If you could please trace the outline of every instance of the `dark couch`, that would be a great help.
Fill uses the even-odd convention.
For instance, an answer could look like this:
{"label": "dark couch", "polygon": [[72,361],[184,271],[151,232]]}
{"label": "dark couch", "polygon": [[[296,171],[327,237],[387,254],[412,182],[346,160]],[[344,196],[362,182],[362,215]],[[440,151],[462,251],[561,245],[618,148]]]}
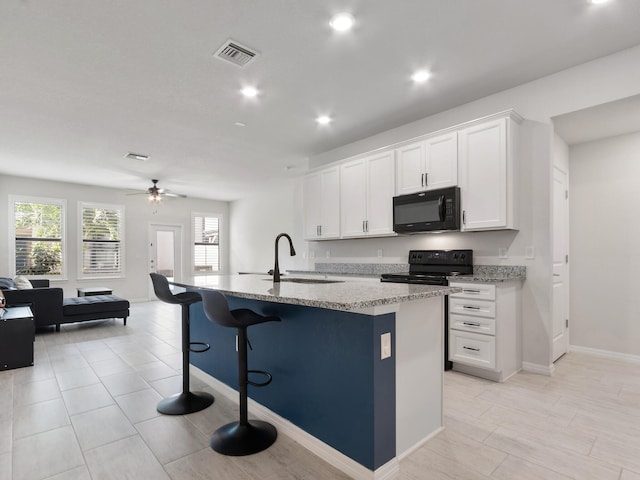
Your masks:
{"label": "dark couch", "polygon": [[92,297],[64,298],[62,288],[51,288],[48,280],[29,280],[34,289],[5,289],[4,286],[10,285],[11,279],[0,279],[0,286],[6,299],[7,306],[22,305],[28,304],[34,316],[34,321],[36,328],[56,325],[56,330],[60,331],[60,324],[111,318],[123,318],[124,325],[129,314],[129,301],[112,295],[96,296]]}

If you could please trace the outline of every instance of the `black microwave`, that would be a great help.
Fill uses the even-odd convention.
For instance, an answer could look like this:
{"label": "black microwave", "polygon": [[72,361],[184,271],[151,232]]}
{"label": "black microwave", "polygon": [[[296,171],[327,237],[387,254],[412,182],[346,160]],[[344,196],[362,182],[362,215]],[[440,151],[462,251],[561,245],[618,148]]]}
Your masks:
{"label": "black microwave", "polygon": [[446,188],[393,197],[393,231],[403,234],[440,231],[453,230],[460,230],[460,188],[455,186]]}

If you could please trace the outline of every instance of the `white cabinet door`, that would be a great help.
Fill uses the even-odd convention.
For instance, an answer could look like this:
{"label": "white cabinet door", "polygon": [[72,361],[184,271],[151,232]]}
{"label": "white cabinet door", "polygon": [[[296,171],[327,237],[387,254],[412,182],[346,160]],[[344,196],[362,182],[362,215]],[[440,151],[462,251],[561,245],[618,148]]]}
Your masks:
{"label": "white cabinet door", "polygon": [[425,161],[424,157],[425,153],[425,141],[415,143],[401,147],[396,150],[396,177],[397,181],[396,190],[396,195],[401,195],[408,194],[424,190]]}
{"label": "white cabinet door", "polygon": [[461,189],[461,198],[463,218],[462,231],[513,228],[511,210],[513,206],[508,194],[512,192],[513,186],[508,184],[512,158],[508,158],[508,135],[507,128],[509,119],[503,118],[462,129],[458,132],[459,146],[459,185]]}
{"label": "white cabinet door", "polygon": [[387,235],[393,233],[392,215],[392,201],[394,194],[394,177],[395,169],[393,152],[384,152],[379,154],[368,157],[342,165],[340,174],[341,226],[342,237],[354,237]]}
{"label": "white cabinet door", "polygon": [[322,192],[321,196],[322,200],[321,209],[321,213],[320,238],[324,239],[339,238],[340,234],[340,195],[339,170],[338,166],[322,171]]}
{"label": "white cabinet door", "polygon": [[425,141],[425,186],[427,190],[436,189],[458,185],[458,147],[457,132],[450,133],[430,138]]}
{"label": "white cabinet door", "polygon": [[317,239],[319,235],[321,220],[321,213],[322,177],[320,173],[316,173],[305,177],[303,182],[305,223],[304,230],[304,235],[306,239]]}
{"label": "white cabinet door", "polygon": [[401,195],[452,186],[456,186],[458,182],[458,156],[457,131],[432,137],[425,140],[401,147],[396,150],[396,172],[397,182],[396,189],[397,195]]}
{"label": "white cabinet door", "polygon": [[361,159],[341,166],[340,181],[341,213],[341,232],[343,237],[355,237],[362,236],[366,233],[365,224],[367,217],[367,163],[365,159]]}
{"label": "white cabinet door", "polygon": [[340,234],[340,201],[339,170],[337,166],[306,176],[302,185],[304,189],[305,239],[323,239],[338,238]]}
{"label": "white cabinet door", "polygon": [[394,151],[389,151],[370,157],[367,162],[367,212],[366,227],[367,235],[372,236],[394,234],[393,229],[393,199],[395,187],[395,172]]}

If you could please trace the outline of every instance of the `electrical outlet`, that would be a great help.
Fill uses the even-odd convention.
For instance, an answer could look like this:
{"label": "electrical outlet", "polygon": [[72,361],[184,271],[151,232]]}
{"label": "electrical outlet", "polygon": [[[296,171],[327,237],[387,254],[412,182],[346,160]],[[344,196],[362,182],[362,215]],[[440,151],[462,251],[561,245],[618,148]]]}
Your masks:
{"label": "electrical outlet", "polygon": [[314,259],[315,257],[315,251],[313,250],[312,249],[309,253],[309,257],[310,259]]}
{"label": "electrical outlet", "polygon": [[378,258],[382,258],[383,256],[383,250],[378,248],[377,253]]}
{"label": "electrical outlet", "polygon": [[502,259],[508,258],[507,249],[505,248],[499,248],[499,258],[504,258]]}
{"label": "electrical outlet", "polygon": [[533,246],[529,246],[525,248],[525,258],[528,259],[535,259],[535,249]]}
{"label": "electrical outlet", "polygon": [[381,360],[388,358],[390,358],[392,354],[391,349],[391,334],[392,333],[388,332],[381,335]]}
{"label": "electrical outlet", "polygon": [[327,250],[326,253],[326,258],[330,258],[331,257],[331,253],[330,250]]}

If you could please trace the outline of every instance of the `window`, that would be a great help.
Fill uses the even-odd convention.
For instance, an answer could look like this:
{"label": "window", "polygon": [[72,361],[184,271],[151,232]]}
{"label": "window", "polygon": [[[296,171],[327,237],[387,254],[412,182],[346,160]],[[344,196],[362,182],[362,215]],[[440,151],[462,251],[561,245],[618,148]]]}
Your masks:
{"label": "window", "polygon": [[79,209],[81,217],[81,260],[79,264],[81,268],[80,277],[119,276],[123,274],[122,245],[124,218],[124,208],[119,206],[102,205],[82,203]]}
{"label": "window", "polygon": [[220,251],[219,247],[220,227],[220,220],[218,215],[193,214],[193,231],[194,235],[193,264],[194,274],[206,274],[220,271]]}
{"label": "window", "polygon": [[64,238],[65,226],[64,219],[66,205],[64,200],[18,197],[10,196],[11,213],[10,228],[12,238],[10,252],[10,256],[17,275],[42,276],[54,278],[63,278],[66,271],[65,258]]}

